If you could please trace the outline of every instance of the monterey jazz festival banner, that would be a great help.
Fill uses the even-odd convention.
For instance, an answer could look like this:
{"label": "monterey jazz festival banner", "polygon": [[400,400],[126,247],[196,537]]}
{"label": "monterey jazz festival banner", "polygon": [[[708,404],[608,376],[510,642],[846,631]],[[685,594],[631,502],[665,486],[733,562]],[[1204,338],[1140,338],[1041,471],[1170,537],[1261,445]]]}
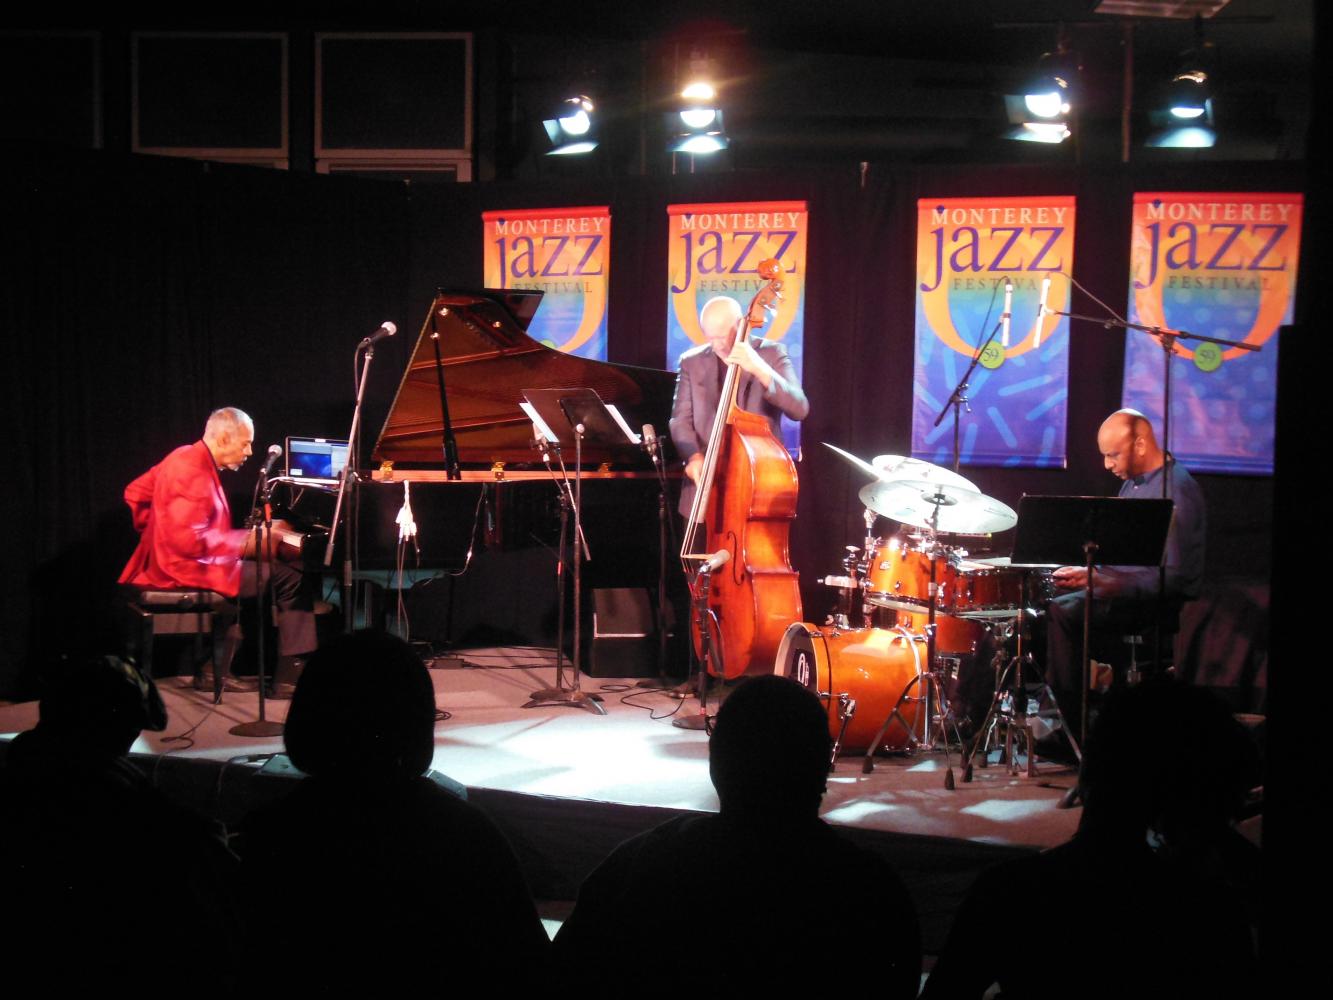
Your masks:
{"label": "monterey jazz festival banner", "polygon": [[[1189,340],[1175,342],[1172,363],[1172,412],[1170,450],[1191,470],[1265,475],[1272,473],[1274,449],[1278,328],[1292,319],[1302,217],[1302,195],[1294,193],[1136,193],[1134,200],[1130,268],[1129,321],[1262,346],[1258,353]],[[1163,412],[1164,351],[1153,337],[1130,331],[1127,338],[1122,405],[1143,411],[1161,433]]]}
{"label": "monterey jazz festival banner", "polygon": [[528,334],[548,347],[585,358],[604,361],[607,355],[607,308],[610,253],[610,215],[608,206],[567,208],[493,211],[483,212],[484,250],[484,283],[487,288],[540,290],[545,293],[528,329]]}
{"label": "monterey jazz festival banner", "polygon": [[1049,314],[1038,325],[1038,312],[1044,286],[1047,308],[1067,312],[1073,259],[1075,208],[1073,196],[925,199],[918,201],[916,317],[912,455],[949,467],[953,461],[953,412],[936,427],[933,422],[978,349],[1002,317],[1006,279],[1013,283],[1010,332],[1007,346],[998,333],[972,376],[967,393],[972,412],[961,411],[959,452],[965,465],[1064,467],[1068,386],[1068,318]]}
{"label": "monterey jazz festival banner", "polygon": [[[806,272],[807,208],[805,201],[696,204],[667,206],[669,219],[667,361],[674,369],[682,353],[705,340],[699,321],[701,306],[717,295],[733,298],[744,312],[764,283],[756,268],[761,260],[777,259],[784,269],[783,299],[762,328],[753,332],[771,341],[780,341],[791,358],[798,376],[803,372],[804,280]],[[783,438],[788,451],[799,458],[799,425],[783,417]]]}

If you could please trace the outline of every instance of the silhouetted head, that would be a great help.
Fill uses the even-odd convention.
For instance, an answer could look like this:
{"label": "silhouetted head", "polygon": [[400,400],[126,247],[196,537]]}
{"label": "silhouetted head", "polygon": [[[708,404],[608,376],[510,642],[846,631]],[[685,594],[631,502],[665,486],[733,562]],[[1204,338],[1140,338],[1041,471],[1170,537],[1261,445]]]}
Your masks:
{"label": "silhouetted head", "polygon": [[126,753],[142,730],[160,731],[166,726],[166,712],[156,688],[136,667],[114,656],[103,656],[60,664],[47,679],[39,704],[39,722],[36,729],[47,746],[61,746],[66,751],[76,751],[104,759],[117,757]]}
{"label": "silhouetted head", "polygon": [[1153,822],[1154,829],[1166,842],[1182,848],[1212,838],[1239,816],[1248,791],[1263,781],[1258,746],[1250,732],[1235,718],[1229,706],[1210,689],[1181,683],[1161,683],[1162,690],[1155,696],[1159,730],[1164,734],[1158,744],[1162,757]]}
{"label": "silhouetted head", "polygon": [[1206,689],[1184,684],[1168,677],[1113,690],[1091,730],[1079,779],[1086,803],[1080,829],[1117,830],[1140,838],[1151,827],[1167,835],[1188,836],[1194,831],[1226,825],[1242,804],[1246,790],[1258,781],[1258,754],[1253,740],[1216,695]]}
{"label": "silhouetted head", "polygon": [[400,639],[381,632],[365,631],[339,637],[312,654],[296,685],[285,727],[285,746],[294,764],[309,775],[392,774],[421,775],[432,759],[435,716],[434,692],[429,673],[419,657]]}
{"label": "silhouetted head", "polygon": [[725,815],[798,818],[816,816],[826,785],[831,744],[827,716],[817,696],[792,679],[776,675],[765,675],[745,681],[727,697],[719,710],[710,743],[710,775]]}

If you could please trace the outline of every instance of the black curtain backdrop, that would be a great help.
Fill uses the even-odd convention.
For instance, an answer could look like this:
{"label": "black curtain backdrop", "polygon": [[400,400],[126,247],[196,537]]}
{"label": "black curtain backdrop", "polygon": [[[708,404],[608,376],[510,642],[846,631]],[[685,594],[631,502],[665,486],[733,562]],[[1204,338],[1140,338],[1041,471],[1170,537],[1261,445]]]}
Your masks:
{"label": "black curtain backdrop", "polygon": [[[5,359],[0,400],[11,445],[5,519],[12,532],[0,585],[0,693],[30,694],[40,667],[62,653],[114,648],[113,584],[136,542],[121,495],[125,485],[176,446],[199,439],[208,413],[218,405],[238,405],[254,416],[257,454],[289,433],[344,433],[351,416],[352,355],[357,341],[405,308],[410,245],[405,192],[398,186],[175,161],[90,154],[19,158],[16,153],[5,168],[3,206]],[[223,474],[236,516],[244,517],[257,468],[253,462],[241,474]]]}
{"label": "black curtain backdrop", "polygon": [[[376,353],[368,394],[364,445],[372,446],[436,286],[464,288],[482,285],[481,211],[493,209],[609,204],[613,213],[609,349],[611,361],[674,369],[664,350],[668,203],[805,198],[809,205],[805,383],[813,408],[804,428],[799,512],[791,556],[802,576],[807,620],[821,621],[833,595],[812,581],[838,570],[842,547],[862,540],[858,476],[819,442],[829,441],[864,456],[909,450],[913,351],[915,203],[921,197],[1073,194],[1078,199],[1074,274],[1094,293],[1119,309],[1125,303],[1131,202],[1135,190],[1303,190],[1303,165],[1258,163],[1073,169],[858,165],[782,175],[741,173],[513,184],[418,186],[91,154],[9,162],[4,183],[6,363],[2,405],[16,444],[15,473],[5,496],[14,537],[2,582],[0,692],[27,690],[41,665],[60,652],[107,644],[111,585],[135,541],[120,496],[123,486],[174,446],[198,438],[208,410],[224,403],[240,405],[257,419],[257,451],[289,434],[344,435],[352,413],[353,348],[385,318],[403,331]],[[1097,426],[1120,402],[1124,336],[1074,323],[1066,470],[974,469],[969,474],[985,491],[1014,506],[1023,492],[1109,494],[1116,488],[1094,447]],[[1208,575],[1268,579],[1273,483],[1265,478],[1200,476],[1209,504]],[[254,469],[230,478],[242,508]],[[1076,294],[1075,311],[1094,311]]]}

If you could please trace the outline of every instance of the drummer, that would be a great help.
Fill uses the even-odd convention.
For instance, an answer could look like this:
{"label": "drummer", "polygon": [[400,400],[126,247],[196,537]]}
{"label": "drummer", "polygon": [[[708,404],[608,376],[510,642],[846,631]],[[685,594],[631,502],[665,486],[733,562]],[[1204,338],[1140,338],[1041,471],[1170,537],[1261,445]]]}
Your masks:
{"label": "drummer", "polygon": [[[1154,499],[1162,497],[1162,478],[1167,477],[1168,496],[1175,504],[1165,549],[1165,585],[1162,617],[1164,633],[1175,632],[1183,601],[1199,596],[1204,567],[1206,511],[1202,491],[1188,471],[1159,446],[1151,422],[1139,411],[1124,408],[1108,416],[1099,429],[1097,441],[1106,469],[1121,480],[1120,498]],[[1066,566],[1053,572],[1054,583],[1065,593],[1050,604],[1047,637],[1047,678],[1068,721],[1079,717],[1083,653],[1082,631],[1088,572],[1084,567]],[[1132,633],[1151,631],[1158,618],[1159,569],[1152,567],[1099,566],[1094,568],[1093,648]]]}

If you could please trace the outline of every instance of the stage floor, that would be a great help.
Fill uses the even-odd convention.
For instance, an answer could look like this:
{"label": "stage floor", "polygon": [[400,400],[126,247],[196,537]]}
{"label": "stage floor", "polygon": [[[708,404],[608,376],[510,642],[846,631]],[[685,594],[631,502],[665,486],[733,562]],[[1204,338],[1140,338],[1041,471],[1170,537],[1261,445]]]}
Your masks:
{"label": "stage floor", "polygon": [[[707,735],[672,726],[671,712],[698,713],[698,701],[635,687],[635,682],[583,677],[583,689],[602,697],[606,716],[567,706],[522,707],[533,691],[553,685],[555,673],[550,649],[511,647],[464,651],[462,660],[441,660],[432,672],[439,707],[451,716],[437,725],[433,768],[467,787],[469,799],[491,813],[514,843],[536,897],[549,900],[573,899],[582,878],[621,840],[683,811],[715,811],[718,803],[707,774]],[[936,945],[957,902],[978,871],[996,861],[1063,842],[1074,832],[1080,812],[1057,807],[1075,777],[1072,769],[1042,762],[1037,777],[1014,776],[1000,766],[974,769],[974,781],[965,784],[954,754],[956,789],[945,789],[945,755],[879,756],[873,774],[862,774],[860,756],[843,760],[830,777],[821,815],[867,847],[885,855],[904,875],[922,913],[927,946]],[[257,803],[283,793],[289,779],[266,758],[283,750],[281,738],[245,738],[228,733],[232,725],[257,718],[256,694],[228,694],[220,707],[211,705],[211,697],[169,678],[158,681],[171,718],[165,732],[141,735],[131,751],[161,788],[231,825]],[[0,707],[0,735],[30,728],[38,719],[35,702]],[[288,702],[268,702],[267,717],[282,721]]]}

